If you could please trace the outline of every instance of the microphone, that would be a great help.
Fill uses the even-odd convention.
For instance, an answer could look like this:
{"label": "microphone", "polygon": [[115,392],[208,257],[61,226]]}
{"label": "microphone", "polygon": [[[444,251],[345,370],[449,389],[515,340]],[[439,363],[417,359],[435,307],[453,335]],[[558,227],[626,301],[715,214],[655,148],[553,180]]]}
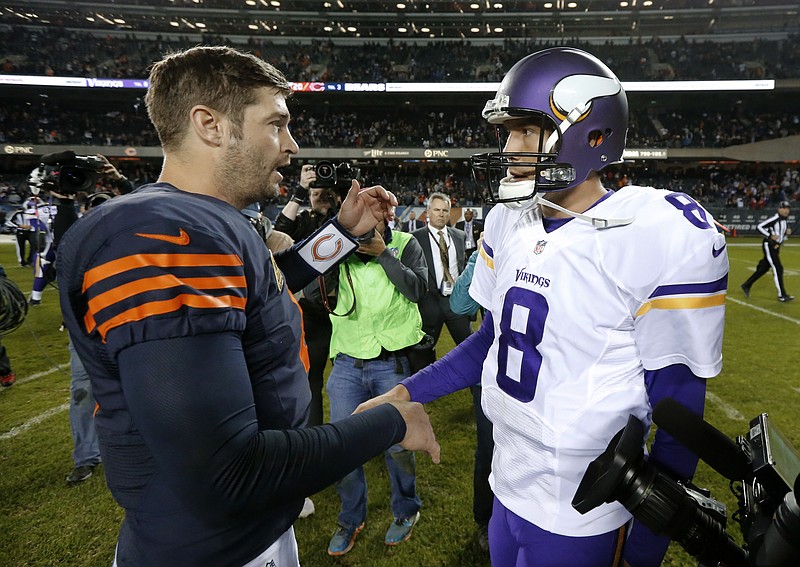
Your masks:
{"label": "microphone", "polygon": [[75,161],[76,155],[74,151],[70,150],[60,152],[52,153],[41,156],[41,163],[48,165],[56,165]]}
{"label": "microphone", "polygon": [[748,458],[732,440],[693,412],[673,399],[665,398],[653,410],[653,420],[656,424],[686,447],[717,472],[729,480],[750,480],[754,478],[752,466]]}

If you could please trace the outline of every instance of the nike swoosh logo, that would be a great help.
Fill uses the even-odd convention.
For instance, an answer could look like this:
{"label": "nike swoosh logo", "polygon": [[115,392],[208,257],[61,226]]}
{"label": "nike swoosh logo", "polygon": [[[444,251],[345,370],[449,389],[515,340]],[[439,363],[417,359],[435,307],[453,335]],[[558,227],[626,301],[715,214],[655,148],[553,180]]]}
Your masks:
{"label": "nike swoosh logo", "polygon": [[190,242],[190,236],[181,228],[178,236],[163,234],[135,233],[136,236],[158,240],[181,246],[187,246]]}
{"label": "nike swoosh logo", "polygon": [[717,257],[724,251],[727,245],[725,242],[722,247],[718,249],[714,246],[712,246],[712,256],[716,258]]}

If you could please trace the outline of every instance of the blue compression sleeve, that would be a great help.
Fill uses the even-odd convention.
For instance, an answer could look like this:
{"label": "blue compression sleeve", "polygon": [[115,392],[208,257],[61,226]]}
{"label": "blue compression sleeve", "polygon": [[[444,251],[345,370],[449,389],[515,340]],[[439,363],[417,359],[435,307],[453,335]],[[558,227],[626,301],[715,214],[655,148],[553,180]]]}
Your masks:
{"label": "blue compression sleeve", "polygon": [[401,382],[408,390],[413,401],[425,403],[467,387],[480,383],[483,364],[494,337],[494,329],[491,314],[488,310],[479,330],[471,335],[456,347],[444,357]]}
{"label": "blue compression sleeve", "polygon": [[403,439],[406,429],[402,416],[393,406],[386,404],[336,423],[303,429],[285,430],[259,430],[253,388],[237,332],[221,333],[139,343],[120,352],[119,359],[122,384],[131,415],[167,484],[195,514],[210,521],[245,513],[268,513],[269,506],[317,492]]}

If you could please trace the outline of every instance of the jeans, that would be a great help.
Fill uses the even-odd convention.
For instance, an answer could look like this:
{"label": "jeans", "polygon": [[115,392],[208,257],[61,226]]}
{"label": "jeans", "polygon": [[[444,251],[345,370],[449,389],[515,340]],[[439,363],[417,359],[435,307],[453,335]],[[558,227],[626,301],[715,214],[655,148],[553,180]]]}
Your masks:
{"label": "jeans", "polygon": [[75,467],[97,465],[101,460],[98,441],[94,419],[94,412],[96,404],[93,394],[89,377],[70,340],[69,344],[71,375],[71,383],[70,387],[71,395],[69,410],[70,425],[73,439],[73,459]]}
{"label": "jeans", "polygon": [[[402,356],[396,359],[363,361],[363,368],[356,368],[357,359],[340,353],[336,358],[327,383],[327,391],[330,402],[331,423],[349,417],[359,404],[388,391],[409,375],[408,357]],[[402,449],[399,444],[391,447],[384,453],[391,482],[392,496],[391,507],[394,518],[403,518],[415,515],[421,506],[421,501],[416,492],[416,466],[414,452]],[[338,519],[341,525],[351,528],[358,526],[366,520],[367,506],[367,483],[363,467],[358,467],[334,485],[342,503],[342,507]],[[402,368],[402,373],[397,372],[398,362]]]}

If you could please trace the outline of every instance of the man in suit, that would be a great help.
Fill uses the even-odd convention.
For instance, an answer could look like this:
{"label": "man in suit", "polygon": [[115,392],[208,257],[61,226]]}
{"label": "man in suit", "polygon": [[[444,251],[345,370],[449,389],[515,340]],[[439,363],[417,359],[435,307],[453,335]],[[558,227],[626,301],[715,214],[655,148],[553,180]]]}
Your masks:
{"label": "man in suit", "polygon": [[423,227],[424,223],[416,219],[416,213],[412,210],[409,214],[408,221],[403,224],[402,231],[410,233],[414,231]]}
{"label": "man in suit", "polygon": [[[450,307],[449,298],[455,282],[465,265],[465,232],[447,225],[450,219],[450,199],[448,195],[436,192],[429,196],[427,210],[428,225],[411,233],[421,245],[428,267],[428,290],[418,305],[422,317],[423,331],[434,338],[433,347],[437,341],[445,324],[457,346],[471,334],[470,316],[455,314]],[[481,410],[481,385],[470,386],[477,426],[477,442],[474,471],[473,517],[478,526],[478,543],[484,550],[488,550],[488,526],[494,497],[488,482],[493,448],[492,426]],[[412,360],[412,365],[416,365],[415,371],[419,369],[419,364],[432,363],[435,359],[435,352],[432,346],[426,360]]]}
{"label": "man in suit", "polygon": [[477,243],[483,230],[483,223],[479,220],[474,218],[474,212],[471,208],[464,211],[464,220],[456,222],[455,227],[465,232],[465,257],[467,261],[471,255],[477,248]]}

